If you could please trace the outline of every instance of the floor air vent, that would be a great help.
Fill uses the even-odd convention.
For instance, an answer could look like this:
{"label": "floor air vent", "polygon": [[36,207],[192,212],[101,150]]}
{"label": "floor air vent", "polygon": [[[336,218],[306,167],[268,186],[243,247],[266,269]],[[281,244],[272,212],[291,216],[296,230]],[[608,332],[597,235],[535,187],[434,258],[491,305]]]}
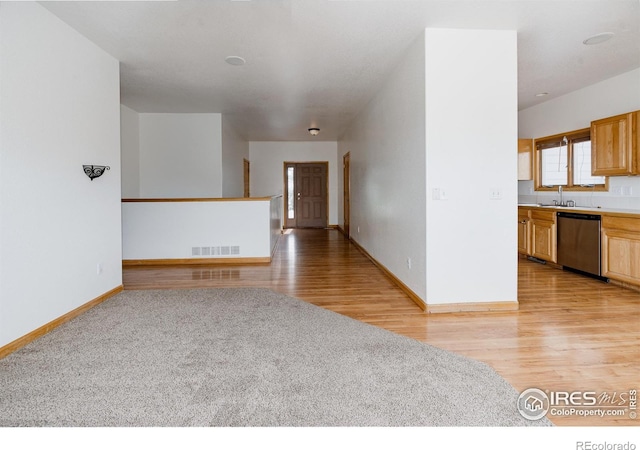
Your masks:
{"label": "floor air vent", "polygon": [[240,255],[240,246],[213,246],[211,247],[205,246],[201,247],[191,247],[191,256],[213,257],[218,256]]}

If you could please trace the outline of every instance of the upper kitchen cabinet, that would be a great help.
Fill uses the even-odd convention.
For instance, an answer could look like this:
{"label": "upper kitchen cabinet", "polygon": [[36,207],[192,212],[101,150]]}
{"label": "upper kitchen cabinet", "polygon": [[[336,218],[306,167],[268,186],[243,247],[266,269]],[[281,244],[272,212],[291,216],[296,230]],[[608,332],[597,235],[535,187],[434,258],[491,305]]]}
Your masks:
{"label": "upper kitchen cabinet", "polygon": [[638,123],[640,119],[640,110],[635,112],[619,115],[608,118],[597,120],[591,123],[592,161],[592,174],[604,176],[627,175],[640,175],[640,141],[640,133],[638,129]]}
{"label": "upper kitchen cabinet", "polygon": [[533,139],[518,139],[518,181],[527,180],[533,180],[533,167],[532,163],[533,157]]}

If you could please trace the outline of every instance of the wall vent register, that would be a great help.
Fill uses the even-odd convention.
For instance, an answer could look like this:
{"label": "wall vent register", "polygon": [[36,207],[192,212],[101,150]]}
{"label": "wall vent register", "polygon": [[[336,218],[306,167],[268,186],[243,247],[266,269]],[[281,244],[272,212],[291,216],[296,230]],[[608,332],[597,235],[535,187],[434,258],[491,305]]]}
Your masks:
{"label": "wall vent register", "polygon": [[191,247],[191,256],[201,256],[205,257],[216,256],[221,256],[240,255],[240,246],[204,246],[200,247]]}

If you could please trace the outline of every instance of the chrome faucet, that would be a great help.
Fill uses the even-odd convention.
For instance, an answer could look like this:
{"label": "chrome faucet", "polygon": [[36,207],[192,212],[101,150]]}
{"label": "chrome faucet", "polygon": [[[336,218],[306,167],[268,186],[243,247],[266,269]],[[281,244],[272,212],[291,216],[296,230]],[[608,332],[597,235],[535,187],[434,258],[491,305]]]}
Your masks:
{"label": "chrome faucet", "polygon": [[567,200],[565,204],[563,197],[563,188],[560,184],[558,187],[558,191],[560,198],[560,200],[553,200],[553,202],[555,206],[568,207],[575,207],[575,201],[573,200]]}
{"label": "chrome faucet", "polygon": [[553,200],[554,205],[557,206],[568,206],[564,203],[563,198],[563,190],[562,185],[559,185],[558,187],[558,191],[560,198],[560,200]]}
{"label": "chrome faucet", "polygon": [[563,190],[562,185],[559,185],[558,187],[558,191],[560,198],[560,206],[564,206],[563,199]]}

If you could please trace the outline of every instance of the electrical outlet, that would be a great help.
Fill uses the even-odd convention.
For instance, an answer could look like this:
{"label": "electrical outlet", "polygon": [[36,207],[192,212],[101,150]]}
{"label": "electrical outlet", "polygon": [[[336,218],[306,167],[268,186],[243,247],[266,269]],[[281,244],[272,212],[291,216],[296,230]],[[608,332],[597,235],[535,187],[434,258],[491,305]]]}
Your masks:
{"label": "electrical outlet", "polygon": [[622,195],[625,196],[632,196],[632,186],[626,185],[624,186],[622,186]]}
{"label": "electrical outlet", "polygon": [[614,186],[613,188],[612,186],[611,193],[614,195],[618,196],[622,196],[622,187],[620,186]]}
{"label": "electrical outlet", "polygon": [[493,200],[502,200],[503,192],[501,188],[492,188],[490,191],[490,199]]}

